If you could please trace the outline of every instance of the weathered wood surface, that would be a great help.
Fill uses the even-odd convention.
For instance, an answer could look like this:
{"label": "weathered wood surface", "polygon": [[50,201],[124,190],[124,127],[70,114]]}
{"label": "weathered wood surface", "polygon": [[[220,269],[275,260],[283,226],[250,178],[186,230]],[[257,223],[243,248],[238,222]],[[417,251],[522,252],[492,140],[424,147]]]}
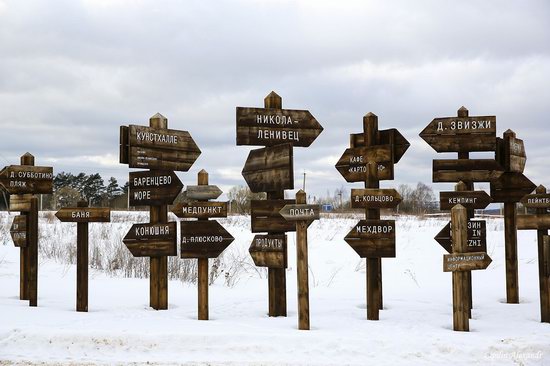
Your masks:
{"label": "weathered wood surface", "polygon": [[313,204],[289,204],[291,205],[286,205],[279,211],[280,215],[288,221],[307,221],[318,220],[320,217],[321,206]]}
{"label": "weathered wood surface", "polygon": [[468,182],[491,182],[500,177],[503,173],[503,168],[493,159],[433,159],[433,174],[432,178],[433,182],[457,182],[461,181]]}
{"label": "weathered wood surface", "polygon": [[137,168],[159,170],[188,171],[200,155],[200,152],[191,152],[172,150],[165,150],[140,147],[129,147],[129,168]]}
{"label": "weathered wood surface", "polygon": [[128,142],[130,147],[139,147],[157,150],[170,150],[182,152],[195,153],[200,154],[200,150],[191,136],[188,131],[177,130],[137,125],[128,125]]}
{"label": "weathered wood surface", "polygon": [[456,204],[460,204],[467,209],[483,209],[487,207],[492,202],[492,198],[484,191],[450,191],[446,192],[440,192],[440,210],[451,210]]}
{"label": "weathered wood surface", "polygon": [[63,208],[57,211],[55,215],[61,222],[110,222],[111,209],[107,207],[74,207],[70,208]]}
{"label": "weathered wood surface", "polygon": [[172,171],[161,171],[156,170],[152,171],[129,172],[129,206],[167,205],[171,204],[184,187],[178,176]]}
{"label": "weathered wood surface", "polygon": [[522,205],[528,208],[550,209],[550,194],[545,193],[543,194],[530,194],[523,197],[520,201]]}
{"label": "weathered wood surface", "polygon": [[508,130],[503,134],[503,138],[497,138],[497,143],[496,160],[504,167],[505,171],[519,173],[523,173],[526,162],[526,153],[523,140],[516,138],[516,134],[512,130]]}
{"label": "weathered wood surface", "polygon": [[174,206],[171,211],[179,218],[194,218],[201,219],[218,218],[222,218],[227,217],[228,211],[228,206],[227,202],[207,202],[196,201],[192,202],[179,203]]}
{"label": "weathered wood surface", "polygon": [[237,136],[236,143],[238,145],[271,146],[285,143],[289,143],[294,146],[309,147],[324,129],[308,110],[294,110],[278,108],[254,108],[236,107],[236,132]]}
{"label": "weathered wood surface", "polygon": [[[486,239],[486,221],[482,220],[468,220],[467,225],[467,240],[465,252],[487,252]],[[449,253],[453,253],[452,242],[452,238],[451,221],[436,235],[434,239]]]}
{"label": "weathered wood surface", "polygon": [[448,254],[444,255],[444,259],[443,268],[444,272],[464,271],[481,270],[486,269],[492,261],[492,260],[486,252],[472,252],[470,253],[456,253]]}
{"label": "weathered wood surface", "polygon": [[217,258],[234,240],[232,235],[216,221],[181,221],[181,258]]}
{"label": "weathered wood surface", "polygon": [[[456,331],[469,331],[469,321],[471,305],[471,277],[467,271],[453,271],[452,276],[453,315],[453,329]],[[453,243],[453,253],[457,255],[466,252],[467,242],[467,227],[468,213],[465,207],[461,205],[456,205],[451,210],[451,216]],[[466,187],[463,182],[455,187],[459,190]],[[445,257],[443,261],[445,263]]]}
{"label": "weathered wood surface", "polygon": [[32,195],[30,194],[25,194],[23,195],[11,195],[9,201],[10,211],[28,212],[31,208],[31,201]]}
{"label": "weathered wood surface", "polygon": [[490,187],[490,194],[494,202],[507,203],[517,203],[526,195],[532,192],[537,187],[534,183],[521,173],[509,172],[505,172],[496,180],[491,182]]}
{"label": "weathered wood surface", "polygon": [[176,222],[154,224],[150,223],[136,224],[133,225],[123,240],[123,241],[134,257],[152,257],[173,256],[177,255],[177,245]]}
{"label": "weathered wood surface", "polygon": [[271,235],[255,235],[253,240],[249,248],[249,252],[256,266],[260,267],[281,268],[288,268],[287,259],[285,255],[287,246],[287,239],[286,234],[273,234]]}
{"label": "weathered wood surface", "polygon": [[496,151],[496,116],[473,116],[471,117],[452,117],[436,118],[432,120],[424,130],[420,133],[420,137],[426,141],[436,152],[461,152],[484,151]]}
{"label": "weathered wood surface", "polygon": [[11,165],[3,168],[0,172],[0,184],[10,195],[19,194],[51,194],[53,191],[53,168],[49,167],[25,165]]}
{"label": "weathered wood surface", "polygon": [[394,189],[364,188],[366,189],[351,189],[351,208],[395,208],[401,203],[402,199],[399,193]]}
{"label": "weathered wood surface", "polygon": [[[410,147],[410,143],[406,139],[397,129],[393,128],[392,129],[380,130],[378,132],[378,138],[377,140],[379,145],[389,145],[393,146],[393,162],[394,164],[399,162],[401,158],[408,149]],[[353,147],[361,147],[365,145],[364,133],[350,134],[350,139]]]}
{"label": "weathered wood surface", "polygon": [[[309,291],[308,274],[309,270],[308,259],[308,241],[307,234],[308,222],[301,220],[296,222],[296,251],[297,266],[298,312],[298,328],[301,330],[310,330],[309,298]],[[307,203],[306,192],[300,189],[296,194],[296,206],[308,206]]]}
{"label": "weathered wood surface", "polygon": [[517,230],[550,230],[550,214],[545,213],[543,214],[537,214],[517,215]]}
{"label": "weathered wood surface", "polygon": [[378,164],[378,180],[390,180],[394,179],[393,149],[391,145],[376,145],[378,146],[347,148],[336,164],[336,168],[345,179],[349,182],[357,182],[366,180],[367,164],[373,162]]}
{"label": "weathered wood surface", "polygon": [[24,248],[28,246],[27,227],[27,215],[18,215],[15,216],[10,229],[10,235],[13,241],[15,247]]}
{"label": "weathered wood surface", "polygon": [[246,161],[242,174],[248,186],[252,192],[268,192],[285,190],[294,188],[293,151],[292,145],[287,143],[259,149],[251,150]]}
{"label": "weathered wood surface", "polygon": [[206,200],[217,199],[223,192],[215,185],[188,185],[186,191],[186,198],[193,200]]}
{"label": "weathered wood surface", "polygon": [[358,224],[348,233],[344,239],[362,258],[396,257],[395,242],[395,220],[380,220],[368,219],[366,220],[360,220]]}
{"label": "weathered wood surface", "polygon": [[295,231],[295,223],[287,220],[278,212],[286,205],[295,204],[295,200],[291,199],[277,199],[275,200],[270,199],[266,200],[251,200],[251,231],[254,233],[270,232],[268,233],[282,233],[291,231]]}

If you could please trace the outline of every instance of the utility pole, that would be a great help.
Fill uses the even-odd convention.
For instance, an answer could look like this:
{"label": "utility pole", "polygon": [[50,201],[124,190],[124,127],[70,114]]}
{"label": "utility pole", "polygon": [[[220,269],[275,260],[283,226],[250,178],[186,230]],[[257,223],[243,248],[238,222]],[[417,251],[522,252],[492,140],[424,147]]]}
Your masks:
{"label": "utility pole", "polygon": [[305,191],[306,183],[306,173],[304,169],[303,176],[303,186],[302,190]]}

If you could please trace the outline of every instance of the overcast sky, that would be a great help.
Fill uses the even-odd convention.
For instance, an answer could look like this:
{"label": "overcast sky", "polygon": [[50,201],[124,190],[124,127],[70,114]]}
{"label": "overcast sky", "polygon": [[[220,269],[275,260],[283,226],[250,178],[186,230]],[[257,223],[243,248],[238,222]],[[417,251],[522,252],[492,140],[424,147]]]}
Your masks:
{"label": "overcast sky", "polygon": [[[326,129],[310,147],[294,149],[296,186],[301,186],[302,171],[307,171],[307,193],[319,196],[343,186],[350,188],[361,184],[347,184],[333,166],[349,143],[349,134],[362,130],[362,118],[369,110],[378,115],[380,129],[397,127],[412,145],[395,169],[395,181],[383,182],[382,186],[396,186],[402,183],[431,182],[431,159],[454,158],[457,154],[436,154],[417,134],[435,117],[454,116],[461,105],[467,106],[471,115],[497,115],[497,135],[511,128],[525,141],[528,159],[525,174],[537,184],[550,185],[550,27],[550,1],[519,1],[409,1],[144,1],[100,0],[80,1],[0,0],[0,165],[17,164],[22,153],[28,151],[35,155],[37,165],[52,165],[55,172],[99,172],[106,178],[114,175],[121,183],[127,180],[129,167],[118,163],[119,126],[123,124],[148,124],[149,117],[159,112],[168,118],[169,128],[189,131],[203,153],[188,173],[177,173],[185,184],[195,184],[197,171],[203,168],[210,172],[210,183],[225,188],[246,183],[240,174],[250,147],[235,145],[235,106],[263,107],[263,99],[272,89],[283,97],[283,107],[309,110]],[[433,184],[434,189],[442,189],[443,184]]]}

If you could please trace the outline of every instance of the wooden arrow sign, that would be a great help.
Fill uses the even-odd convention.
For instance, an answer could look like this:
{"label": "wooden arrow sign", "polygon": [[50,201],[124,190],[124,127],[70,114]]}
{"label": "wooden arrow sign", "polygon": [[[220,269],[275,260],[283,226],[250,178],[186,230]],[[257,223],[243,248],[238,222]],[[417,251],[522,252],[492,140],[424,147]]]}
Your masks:
{"label": "wooden arrow sign", "polygon": [[28,194],[24,194],[26,195],[11,195],[9,201],[10,211],[14,211],[27,212],[31,210],[31,201],[32,195]]}
{"label": "wooden arrow sign", "polygon": [[523,140],[515,138],[513,131],[507,130],[508,135],[505,139],[501,138],[497,138],[497,148],[496,159],[499,163],[506,171],[519,173],[523,173],[526,162],[526,153]]}
{"label": "wooden arrow sign", "polygon": [[51,194],[53,191],[53,168],[51,167],[34,166],[26,165],[10,165],[0,171],[0,183],[10,195],[21,194]]}
{"label": "wooden arrow sign", "polygon": [[193,200],[204,200],[217,199],[223,192],[215,185],[193,185],[187,186],[186,193],[186,198]]}
{"label": "wooden arrow sign", "polygon": [[[467,252],[486,252],[486,222],[483,220],[469,220],[467,226]],[[451,221],[433,238],[449,253],[452,253],[452,240]]]}
{"label": "wooden arrow sign", "polygon": [[[410,146],[410,144],[402,134],[396,129],[392,128],[393,129],[379,130],[379,145],[389,145],[393,146],[393,162],[394,164],[399,162],[401,158]],[[358,133],[350,135],[353,147],[364,147],[364,133]]]}
{"label": "wooden arrow sign", "polygon": [[366,181],[367,164],[370,162],[378,163],[378,180],[390,180],[394,179],[394,168],[391,145],[379,145],[371,147],[366,147],[350,148],[346,149],[344,153],[336,164],[336,168],[345,179],[350,182]]}
{"label": "wooden arrow sign", "polygon": [[294,146],[309,147],[324,129],[308,110],[295,110],[271,108],[249,108],[237,107],[236,111],[237,127],[237,145],[271,146],[285,143],[289,143]]}
{"label": "wooden arrow sign", "polygon": [[496,151],[496,116],[474,116],[472,117],[456,117],[436,118],[432,120],[424,130],[420,133],[420,137],[426,141],[436,152],[461,152],[484,151]]}
{"label": "wooden arrow sign", "polygon": [[296,201],[292,199],[281,200],[251,200],[251,232],[256,233],[266,232],[275,233],[281,233],[295,231],[297,225],[293,222],[285,220],[279,213],[284,206],[290,204],[295,204]]}
{"label": "wooden arrow sign", "polygon": [[291,144],[282,144],[274,146],[259,149],[251,150],[243,169],[242,174],[250,189],[253,193],[264,192],[271,192],[294,188],[293,157],[293,149]]}
{"label": "wooden arrow sign", "polygon": [[396,253],[395,248],[395,220],[361,220],[346,236],[344,240],[363,258],[390,257],[395,257]]}
{"label": "wooden arrow sign", "polygon": [[499,202],[503,203],[512,202],[510,203],[518,202],[526,195],[532,192],[536,188],[535,184],[521,173],[509,172],[505,172],[496,180],[490,183],[490,193],[494,202]]}
{"label": "wooden arrow sign", "polygon": [[168,129],[156,128],[144,126],[130,125],[129,127],[121,126],[121,136],[120,163],[129,163],[129,167],[134,168],[182,171],[188,171],[199,156],[201,152],[189,133],[190,132]]}
{"label": "wooden arrow sign", "polygon": [[93,207],[75,207],[73,208],[63,208],[56,212],[55,216],[62,222],[110,222],[110,208],[106,208],[102,207],[101,208]]}
{"label": "wooden arrow sign", "polygon": [[320,214],[321,206],[313,204],[290,204],[284,206],[279,212],[284,219],[288,221],[311,221],[320,219]]}
{"label": "wooden arrow sign", "polygon": [[27,230],[27,216],[23,215],[17,215],[14,219],[12,225],[10,229],[10,234],[13,241],[15,247],[28,247]]}
{"label": "wooden arrow sign", "polygon": [[550,230],[550,214],[532,214],[527,215],[517,215],[517,230]]}
{"label": "wooden arrow sign", "polygon": [[372,188],[368,189],[351,189],[351,208],[394,208],[398,206],[402,199],[398,192],[394,189],[379,189]]}
{"label": "wooden arrow sign", "polygon": [[287,244],[287,238],[285,234],[278,235],[255,235],[253,240],[249,248],[249,252],[256,266],[260,267],[281,268],[287,268],[286,256],[285,255]]}
{"label": "wooden arrow sign", "polygon": [[160,171],[151,171],[129,172],[129,202],[130,206],[165,205],[172,204],[174,200],[183,188],[183,184],[173,171]]}
{"label": "wooden arrow sign", "polygon": [[450,191],[446,192],[440,192],[440,210],[451,210],[455,205],[460,204],[467,209],[483,209],[487,207],[492,202],[492,198],[484,191]]}
{"label": "wooden arrow sign", "polygon": [[443,266],[443,272],[465,271],[478,270],[486,269],[492,261],[488,254],[484,252],[473,252],[471,253],[466,253],[448,254],[444,255]]}
{"label": "wooden arrow sign", "polygon": [[134,257],[150,257],[173,256],[177,255],[177,245],[176,222],[168,222],[170,223],[152,224],[148,223],[142,224],[134,224],[122,241],[130,251]]}
{"label": "wooden arrow sign", "polygon": [[490,182],[496,179],[498,179],[503,172],[503,168],[493,159],[444,159],[446,160],[433,159],[433,182],[457,182],[461,181],[480,182]]}
{"label": "wooden arrow sign", "polygon": [[220,218],[227,217],[227,202],[188,202],[184,203],[179,203],[173,207],[171,211],[179,218],[194,218],[201,219]]}
{"label": "wooden arrow sign", "polygon": [[181,221],[181,258],[216,258],[233,242],[234,238],[216,221]]}
{"label": "wooden arrow sign", "polygon": [[520,201],[523,205],[524,206],[528,208],[532,208],[549,209],[550,207],[550,194],[531,194],[524,196]]}

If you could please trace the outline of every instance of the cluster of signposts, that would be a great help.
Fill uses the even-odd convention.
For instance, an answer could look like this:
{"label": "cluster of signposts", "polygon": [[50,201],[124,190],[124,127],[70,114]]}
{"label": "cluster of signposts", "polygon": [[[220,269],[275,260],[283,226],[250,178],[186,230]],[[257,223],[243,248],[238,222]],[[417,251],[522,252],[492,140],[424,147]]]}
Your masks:
{"label": "cluster of signposts", "polygon": [[[550,197],[543,185],[537,188],[523,173],[526,161],[524,143],[509,129],[500,138],[496,137],[496,116],[469,116],[468,109],[461,107],[456,117],[434,118],[419,135],[436,151],[458,153],[457,159],[433,160],[433,182],[455,182],[455,191],[440,192],[440,209],[451,211],[451,221],[433,238],[444,248],[443,271],[453,273],[453,324],[456,331],[468,331],[472,305],[472,270],[486,269],[492,260],[487,253],[486,221],[474,219],[475,211],[495,202],[504,204],[507,303],[519,303],[517,244],[517,230],[537,230],[541,313],[542,322],[550,322]],[[298,190],[295,199],[285,199],[285,189],[294,189],[293,147],[309,147],[324,129],[309,111],[282,109],[282,98],[272,91],[264,100],[264,108],[236,108],[236,145],[264,146],[250,151],[242,172],[251,192],[266,192],[267,200],[251,200],[251,231],[256,234],[248,250],[256,266],[268,268],[269,316],[286,316],[287,232],[296,231],[299,329],[310,330],[307,228],[320,217],[320,205],[307,204],[306,191]],[[167,256],[177,256],[177,222],[168,222],[168,207],[185,188],[174,171],[188,171],[201,153],[188,131],[168,130],[166,118],[157,113],[147,126],[120,126],[120,162],[132,168],[149,169],[129,173],[129,206],[150,206],[150,222],[134,224],[122,241],[134,257],[150,257],[150,306],[158,310],[168,308],[168,283]],[[411,144],[395,129],[378,130],[378,116],[368,113],[363,119],[363,132],[350,135],[350,144],[335,166],[347,182],[364,182],[365,189],[351,189],[351,207],[365,210],[365,219],[359,221],[343,239],[362,257],[367,259],[367,319],[378,320],[382,302],[382,258],[396,257],[395,220],[380,220],[380,210],[396,208],[402,200],[399,193],[393,188],[380,189],[380,181],[394,179],[394,166],[400,160]],[[198,259],[198,320],[208,320],[209,258],[217,258],[235,239],[214,218],[228,217],[228,202],[214,201],[223,193],[217,186],[209,185],[208,172],[200,170],[196,185],[188,186],[184,192],[185,201],[172,206],[172,211],[180,220],[180,257]],[[10,231],[15,246],[20,248],[20,299],[29,300],[31,306],[37,306],[38,244],[38,194],[51,194],[53,189],[53,168],[34,166],[34,157],[27,152],[21,158],[21,165],[10,165],[0,171],[0,185],[10,196],[10,210],[22,212],[14,218]],[[87,201],[80,201],[76,207],[61,208],[55,215],[60,221],[77,223],[77,311],[88,311],[88,226],[90,222],[111,222],[110,208],[88,206]],[[490,182],[490,194],[473,188],[476,182]],[[487,159],[470,158],[470,152],[487,152],[495,155]],[[517,215],[517,202],[535,213]]]}

